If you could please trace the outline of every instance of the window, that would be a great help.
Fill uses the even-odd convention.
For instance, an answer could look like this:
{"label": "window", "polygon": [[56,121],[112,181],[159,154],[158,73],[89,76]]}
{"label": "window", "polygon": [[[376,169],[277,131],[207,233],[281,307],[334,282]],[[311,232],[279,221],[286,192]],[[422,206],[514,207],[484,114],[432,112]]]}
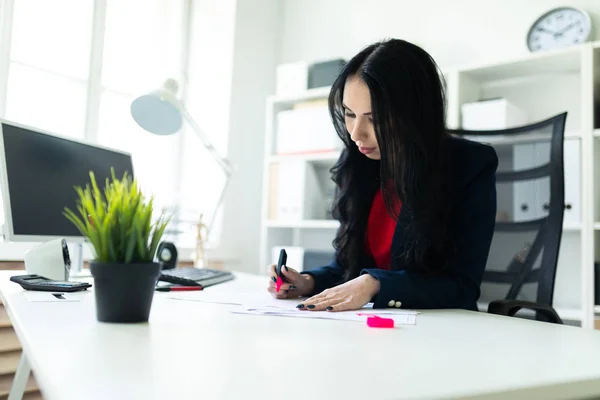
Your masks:
{"label": "window", "polygon": [[[176,200],[173,194],[176,187],[177,164],[180,139],[178,135],[166,136],[155,136],[141,129],[130,116],[130,105],[135,96],[159,87],[167,77],[175,76],[181,69],[182,17],[182,3],[170,0],[107,0],[106,25],[104,40],[98,132],[97,137],[100,144],[120,149],[131,153],[134,161],[134,172],[144,190],[155,195],[157,208],[172,206]],[[132,24],[132,16],[135,16],[135,25]]]}
{"label": "window", "polygon": [[[195,246],[194,225],[202,213],[205,224],[209,222],[224,182],[224,175],[186,124],[181,134],[166,137],[154,136],[138,127],[130,116],[130,104],[134,97],[158,87],[168,78],[175,78],[186,87],[186,104],[191,114],[221,153],[226,154],[235,16],[235,0],[2,0],[0,8],[0,117],[59,134],[126,151],[132,154],[135,174],[144,190],[155,196],[157,208],[178,205],[182,211],[178,218],[184,222],[173,228],[184,234],[165,238],[177,242],[178,246],[186,248]],[[183,46],[186,33],[183,28],[185,6],[193,4],[188,76],[183,76]],[[218,221],[212,231],[213,246],[221,231]],[[4,220],[0,206],[0,222]]]}
{"label": "window", "polygon": [[56,0],[51,2],[40,0],[14,0],[12,39],[10,48],[5,118],[29,125],[58,134],[84,139],[85,120],[90,53],[91,31],[94,4],[93,0]]}
{"label": "window", "polygon": [[[155,197],[157,207],[170,206],[180,200],[174,193],[179,184],[179,166],[182,139],[180,135],[165,137],[154,136],[138,127],[130,116],[129,107],[135,96],[159,87],[168,76],[178,78],[181,71],[183,35],[182,24],[184,0],[6,0],[1,3],[3,11],[13,9],[11,15],[6,14],[2,22],[12,22],[12,30],[0,29],[0,43],[4,43],[3,38],[10,38],[10,52],[0,50],[0,65],[7,65],[5,72],[0,67],[0,81],[6,88],[5,98],[0,101],[0,117],[56,134],[89,141],[132,153],[135,174],[144,190]],[[103,45],[92,48],[94,29],[99,33]],[[100,76],[92,74],[99,66],[102,72]]]}

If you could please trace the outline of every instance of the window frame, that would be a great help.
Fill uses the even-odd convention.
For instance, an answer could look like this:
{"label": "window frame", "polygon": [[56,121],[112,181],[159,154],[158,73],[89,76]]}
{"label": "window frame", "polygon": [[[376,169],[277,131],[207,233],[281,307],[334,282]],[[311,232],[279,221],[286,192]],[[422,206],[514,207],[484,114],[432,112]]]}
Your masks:
{"label": "window frame", "polygon": [[[102,84],[102,76],[107,10],[107,0],[94,0],[92,24],[92,29],[89,71],[87,82],[87,87],[84,135],[82,141],[92,144],[98,144],[98,134],[101,98],[105,90],[113,90],[108,88],[104,88]],[[15,0],[0,0],[0,117],[4,116],[6,111],[8,82],[11,59],[11,52],[14,10]],[[189,42],[191,38],[191,0],[181,0],[183,13],[181,21],[185,28],[182,33],[181,41],[180,67],[185,77],[189,66]],[[176,188],[181,188],[182,182],[180,173],[183,169],[183,151],[184,137],[183,132],[179,134],[178,144],[175,149],[177,164],[174,169],[176,176],[172,177],[176,183]],[[180,258],[185,260],[190,258],[193,249],[187,248],[180,248]],[[182,99],[185,104],[188,96],[187,84],[182,87]],[[181,205],[178,200],[176,207]]]}

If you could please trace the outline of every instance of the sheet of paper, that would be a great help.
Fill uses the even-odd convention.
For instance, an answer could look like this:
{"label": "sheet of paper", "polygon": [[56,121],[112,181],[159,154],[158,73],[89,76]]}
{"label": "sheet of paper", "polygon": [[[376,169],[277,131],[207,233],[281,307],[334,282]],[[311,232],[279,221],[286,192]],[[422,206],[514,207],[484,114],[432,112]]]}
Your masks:
{"label": "sheet of paper", "polygon": [[258,292],[216,293],[203,292],[192,292],[168,295],[168,299],[197,302],[237,306],[229,311],[233,313],[243,314],[301,318],[347,320],[365,322],[369,315],[376,315],[381,317],[394,319],[396,325],[416,325],[416,317],[419,313],[413,310],[385,309],[375,310],[372,303],[366,304],[361,310],[341,312],[317,312],[297,309],[296,305],[301,303],[304,299],[275,299],[267,293]]}
{"label": "sheet of paper", "polygon": [[271,295],[266,292],[243,292],[227,293],[204,291],[171,294],[168,297],[169,299],[216,304],[233,305],[258,308],[263,307],[294,308],[302,299],[292,299],[286,300],[274,299]]}
{"label": "sheet of paper", "polygon": [[365,309],[354,311],[333,312],[319,311],[312,311],[293,309],[284,309],[264,307],[265,308],[240,308],[242,307],[231,310],[231,313],[269,316],[318,319],[343,320],[352,321],[365,322],[368,317],[375,315],[384,318],[389,318],[394,320],[395,325],[415,325],[418,312],[410,310],[389,310],[381,310]]}
{"label": "sheet of paper", "polygon": [[79,298],[71,295],[67,293],[57,292],[28,291],[25,294],[26,298],[31,302],[80,302]]}

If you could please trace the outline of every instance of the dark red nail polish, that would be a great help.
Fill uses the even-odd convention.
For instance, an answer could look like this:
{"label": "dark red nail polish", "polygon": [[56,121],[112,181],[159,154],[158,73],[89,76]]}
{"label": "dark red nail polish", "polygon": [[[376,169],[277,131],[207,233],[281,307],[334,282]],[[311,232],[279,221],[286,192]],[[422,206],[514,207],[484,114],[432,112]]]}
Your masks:
{"label": "dark red nail polish", "polygon": [[272,276],[271,278],[273,282],[276,282],[277,281],[275,277]]}
{"label": "dark red nail polish", "polygon": [[299,309],[300,309],[304,308],[304,304],[299,304],[295,307]]}
{"label": "dark red nail polish", "polygon": [[314,309],[315,307],[315,305],[308,305],[307,308],[310,309]]}
{"label": "dark red nail polish", "polygon": [[331,306],[329,306],[325,308],[327,309],[325,310],[329,311],[333,310],[333,307]]}

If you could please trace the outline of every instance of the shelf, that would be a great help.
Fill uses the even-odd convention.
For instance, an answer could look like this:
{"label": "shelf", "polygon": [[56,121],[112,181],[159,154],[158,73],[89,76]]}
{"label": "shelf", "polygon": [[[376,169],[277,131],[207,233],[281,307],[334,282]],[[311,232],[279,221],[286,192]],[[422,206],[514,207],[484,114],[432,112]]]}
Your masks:
{"label": "shelf", "polygon": [[594,230],[600,230],[600,224],[599,222],[595,222],[597,223],[594,223]]}
{"label": "shelf", "polygon": [[290,221],[286,221],[268,220],[265,225],[271,228],[290,228],[313,229],[337,229],[339,226],[339,222],[336,220],[312,220]]}
{"label": "shelf", "polygon": [[574,72],[580,69],[581,63],[581,56],[582,44],[564,49],[535,53],[527,53],[520,57],[498,62],[487,63],[456,68],[458,72],[466,74],[470,78],[480,82],[486,82],[504,80],[526,77],[535,77],[544,74]]}
{"label": "shelf", "polygon": [[333,165],[339,158],[341,153],[337,151],[332,152],[310,153],[302,154],[280,155],[276,155],[269,157],[268,162],[273,163],[288,161],[300,161],[313,163],[317,165]]}
{"label": "shelf", "polygon": [[600,307],[599,305],[595,305],[594,308],[594,313],[596,314],[600,314]]}
{"label": "shelf", "polygon": [[600,129],[595,129],[593,132],[593,136],[596,137],[600,137]]}
{"label": "shelf", "polygon": [[273,95],[268,97],[268,101],[274,104],[282,106],[289,106],[293,105],[298,102],[329,98],[328,97],[331,89],[330,87],[323,87],[321,88],[309,89],[302,93],[296,95],[282,96]]}

